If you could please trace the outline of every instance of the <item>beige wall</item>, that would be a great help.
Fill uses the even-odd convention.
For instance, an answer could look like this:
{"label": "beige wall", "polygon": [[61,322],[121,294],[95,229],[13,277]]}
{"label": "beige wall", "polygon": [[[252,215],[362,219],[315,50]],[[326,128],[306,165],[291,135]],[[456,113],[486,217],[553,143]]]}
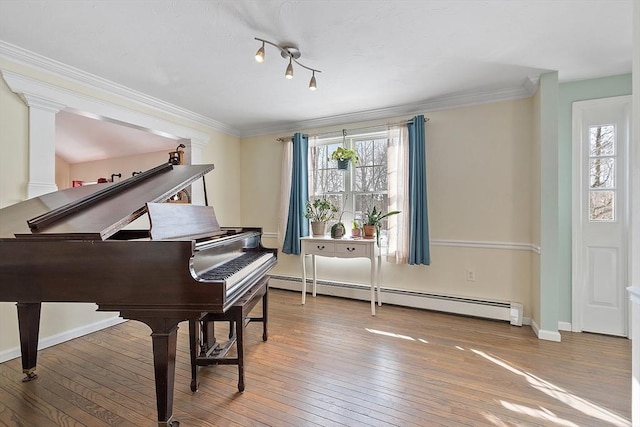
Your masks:
{"label": "beige wall", "polygon": [[[428,113],[430,120],[426,125],[429,219],[432,244],[430,266],[411,266],[382,263],[382,286],[387,287],[462,296],[520,302],[524,304],[526,317],[531,314],[531,251],[525,250],[471,247],[478,243],[486,243],[490,246],[496,243],[531,244],[532,173],[531,160],[533,153],[532,127],[533,99],[524,99]],[[263,226],[265,233],[277,233],[277,224],[282,144],[276,141],[276,135],[242,139],[242,220],[244,225]],[[339,260],[318,258],[318,274],[320,278],[345,282],[368,282],[368,260]],[[298,257],[280,254],[275,274],[300,277],[300,268]],[[466,281],[465,269],[475,269],[476,282]],[[265,238],[265,245],[277,247],[276,238]],[[447,245],[445,241],[463,241],[463,247]],[[366,124],[354,123],[345,127],[358,128]],[[366,268],[352,268],[360,264]]]}
{"label": "beige wall", "polygon": [[55,180],[58,190],[60,190],[72,187],[72,180],[75,178],[71,178],[70,169],[70,164],[62,158],[56,155],[55,160]]}
{"label": "beige wall", "polygon": [[202,155],[203,163],[214,165],[215,169],[205,176],[209,205],[214,207],[218,221],[221,226],[241,226],[241,205],[242,195],[241,186],[242,172],[247,166],[241,162],[240,138],[222,134],[218,134],[204,149]]}
{"label": "beige wall", "polygon": [[[132,177],[132,172],[145,171],[167,162],[168,158],[168,151],[164,150],[158,152],[114,158],[71,164],[69,174],[69,186],[72,180],[79,180],[87,182],[95,182],[100,178],[111,179],[111,174],[122,174],[121,180]],[[115,183],[119,179],[115,176]]]}

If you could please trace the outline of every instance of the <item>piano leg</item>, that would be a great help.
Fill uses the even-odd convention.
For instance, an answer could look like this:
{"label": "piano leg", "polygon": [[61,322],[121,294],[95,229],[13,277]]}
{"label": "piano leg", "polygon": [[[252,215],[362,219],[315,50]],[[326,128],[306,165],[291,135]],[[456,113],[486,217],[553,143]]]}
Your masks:
{"label": "piano leg", "polygon": [[158,427],[175,427],[179,426],[179,422],[172,419],[174,388],[178,322],[184,320],[184,317],[176,318],[152,318],[140,316],[130,313],[121,312],[121,317],[139,321],[148,325],[152,331],[151,335],[153,347],[154,366],[158,420]]}
{"label": "piano leg", "polygon": [[198,385],[197,374],[199,368],[197,364],[197,358],[201,351],[199,347],[200,335],[200,320],[189,320],[189,332],[190,352],[191,372],[192,378],[190,386],[192,392],[196,392],[198,389]]}
{"label": "piano leg", "polygon": [[41,307],[41,303],[16,303],[17,307],[22,364],[23,372],[27,376],[21,381],[26,382],[36,379],[37,375],[35,372],[37,361],[37,351],[40,319]]}
{"label": "piano leg", "polygon": [[263,341],[267,341],[268,339],[268,303],[269,285],[267,284],[265,291],[265,293],[262,298],[262,309],[263,309],[262,313],[263,333],[263,338],[262,336]]}
{"label": "piano leg", "polygon": [[244,340],[245,322],[246,314],[243,309],[243,307],[234,307],[235,315],[235,331],[237,336],[236,349],[237,350],[238,368],[239,379],[238,380],[238,391],[243,392],[245,388],[244,379]]}

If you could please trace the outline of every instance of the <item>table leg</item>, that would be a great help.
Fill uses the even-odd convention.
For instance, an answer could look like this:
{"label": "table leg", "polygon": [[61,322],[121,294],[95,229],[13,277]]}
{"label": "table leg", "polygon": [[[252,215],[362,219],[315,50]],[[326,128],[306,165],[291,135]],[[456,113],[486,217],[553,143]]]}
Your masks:
{"label": "table leg", "polygon": [[306,254],[302,253],[301,255],[302,265],[302,305],[304,305],[306,301],[306,284],[307,286],[306,279]]}
{"label": "table leg", "polygon": [[317,275],[316,264],[316,256],[312,254],[312,258],[313,278],[313,285],[312,296],[316,298],[317,282],[317,278],[316,280]]}
{"label": "table leg", "polygon": [[378,295],[378,305],[380,306],[382,305],[381,296],[381,255],[379,254],[377,258],[377,275],[376,280]]}
{"label": "table leg", "polygon": [[375,316],[375,285],[376,287],[375,279],[376,275],[375,268],[375,263],[373,259],[370,259],[371,265],[370,273],[371,295],[371,312],[372,316]]}

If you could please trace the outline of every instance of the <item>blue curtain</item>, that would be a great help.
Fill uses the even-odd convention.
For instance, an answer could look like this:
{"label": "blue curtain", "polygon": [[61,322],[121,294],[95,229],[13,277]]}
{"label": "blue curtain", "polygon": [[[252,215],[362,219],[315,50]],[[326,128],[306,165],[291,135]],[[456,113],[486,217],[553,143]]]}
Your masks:
{"label": "blue curtain", "polygon": [[299,255],[301,251],[299,238],[305,236],[309,236],[309,227],[308,220],[304,217],[306,202],[308,198],[308,135],[299,133],[295,133],[293,137],[293,158],[291,188],[287,225],[282,251],[283,253],[290,254]]}
{"label": "blue curtain", "polygon": [[409,158],[408,177],[410,214],[409,219],[409,249],[408,264],[430,264],[429,237],[427,207],[427,189],[426,166],[424,115],[417,115],[408,123],[409,147]]}

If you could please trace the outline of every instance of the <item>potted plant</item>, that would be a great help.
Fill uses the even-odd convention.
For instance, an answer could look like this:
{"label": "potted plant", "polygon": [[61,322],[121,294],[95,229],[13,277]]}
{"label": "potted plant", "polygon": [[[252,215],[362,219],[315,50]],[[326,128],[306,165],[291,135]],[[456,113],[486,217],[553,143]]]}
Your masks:
{"label": "potted plant", "polygon": [[333,218],[338,209],[331,201],[325,197],[315,199],[312,201],[307,201],[306,208],[304,216],[311,221],[312,231],[312,236],[321,236],[325,234],[326,226],[326,222]]}
{"label": "potted plant", "polygon": [[344,204],[341,212],[337,221],[331,228],[331,237],[337,239],[341,239],[344,235],[346,232],[346,228],[343,222],[342,221],[342,217],[345,212],[344,209]]}
{"label": "potted plant", "polygon": [[335,239],[339,239],[343,237],[345,233],[345,227],[343,223],[339,220],[338,221],[338,222],[331,227],[331,237]]}
{"label": "potted plant", "polygon": [[380,234],[380,229],[382,220],[390,216],[395,215],[400,213],[400,211],[391,211],[387,213],[378,210],[375,205],[371,210],[365,213],[365,217],[364,219],[365,223],[363,227],[364,234],[364,238],[373,239],[375,235],[379,247],[380,242],[379,240]]}
{"label": "potted plant", "polygon": [[352,223],[352,227],[351,234],[353,238],[359,238],[361,235],[360,225],[358,221],[356,220],[355,219]]}
{"label": "potted plant", "polygon": [[355,150],[350,149],[342,147],[338,147],[331,155],[330,160],[337,160],[338,164],[338,169],[347,169],[350,161],[356,162],[360,160]]}

